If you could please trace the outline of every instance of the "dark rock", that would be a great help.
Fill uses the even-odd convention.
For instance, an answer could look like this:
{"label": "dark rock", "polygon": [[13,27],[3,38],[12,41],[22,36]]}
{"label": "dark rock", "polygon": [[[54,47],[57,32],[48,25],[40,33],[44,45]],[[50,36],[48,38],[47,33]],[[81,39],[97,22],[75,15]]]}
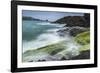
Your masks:
{"label": "dark rock", "polygon": [[61,60],[66,60],[66,58],[64,57],[62,57]]}
{"label": "dark rock", "polygon": [[85,51],[81,52],[78,56],[73,57],[69,60],[73,60],[82,59],[90,59],[90,50]]}
{"label": "dark rock", "polygon": [[86,13],[84,15],[85,20],[88,25],[90,24],[90,14]]}
{"label": "dark rock", "polygon": [[64,36],[64,35],[68,34],[72,36],[75,36],[80,33],[87,31],[89,31],[89,28],[81,27],[77,27],[79,26],[75,27],[68,27],[64,29],[62,29],[58,31],[56,32],[58,32],[60,36]]}
{"label": "dark rock", "polygon": [[70,31],[70,35],[72,36],[76,36],[78,34],[89,30],[89,29],[82,27],[73,27]]}
{"label": "dark rock", "polygon": [[43,60],[41,61],[45,61],[47,60]]}
{"label": "dark rock", "polygon": [[61,29],[57,31],[60,36],[64,36],[69,33],[70,27],[66,27],[68,28]]}
{"label": "dark rock", "polygon": [[33,60],[28,61],[31,62],[33,62]]}
{"label": "dark rock", "polygon": [[47,60],[42,59],[44,60],[38,60],[38,62],[45,61]]}
{"label": "dark rock", "polygon": [[90,15],[86,13],[85,12],[84,16],[67,16],[57,20],[58,21],[53,22],[55,23],[66,24],[68,25],[65,25],[65,27],[68,26],[66,27],[71,26],[69,27],[75,26],[86,27],[90,27]]}

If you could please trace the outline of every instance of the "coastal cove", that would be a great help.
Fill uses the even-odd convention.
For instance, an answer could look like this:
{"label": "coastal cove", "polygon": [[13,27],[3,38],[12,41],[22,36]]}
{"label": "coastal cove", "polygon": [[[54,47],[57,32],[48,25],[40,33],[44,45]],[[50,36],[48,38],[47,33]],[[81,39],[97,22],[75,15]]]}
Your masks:
{"label": "coastal cove", "polygon": [[23,30],[22,34],[23,50],[23,55],[22,53],[23,58],[22,61],[25,62],[49,61],[53,61],[68,60],[86,59],[90,59],[90,28],[90,19],[89,14],[84,14],[84,16],[73,16],[67,17],[69,16],[60,19],[54,22],[49,22],[51,21],[45,20],[27,19],[23,19],[23,24],[22,22]]}

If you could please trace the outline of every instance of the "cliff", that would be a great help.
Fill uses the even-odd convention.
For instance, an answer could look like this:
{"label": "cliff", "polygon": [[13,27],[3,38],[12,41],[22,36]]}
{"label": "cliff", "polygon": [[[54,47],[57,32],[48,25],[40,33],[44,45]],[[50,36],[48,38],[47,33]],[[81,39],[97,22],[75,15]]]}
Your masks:
{"label": "cliff", "polygon": [[86,27],[90,27],[90,14],[85,13],[84,16],[67,16],[57,20],[58,21],[53,22],[55,23],[66,24],[65,26],[71,26],[69,27],[75,26]]}

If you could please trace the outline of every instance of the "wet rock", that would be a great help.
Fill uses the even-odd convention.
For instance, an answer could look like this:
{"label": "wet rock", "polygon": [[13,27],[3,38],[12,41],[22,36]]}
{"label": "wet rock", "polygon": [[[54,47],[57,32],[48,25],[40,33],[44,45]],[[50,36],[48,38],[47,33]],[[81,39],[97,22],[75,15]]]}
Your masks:
{"label": "wet rock", "polygon": [[72,36],[76,36],[78,34],[89,30],[89,29],[82,27],[74,27],[70,29],[70,35]]}
{"label": "wet rock", "polygon": [[84,59],[90,59],[90,50],[85,51],[81,52],[78,56],[72,57],[71,60]]}
{"label": "wet rock", "polygon": [[64,57],[62,57],[61,60],[66,60],[66,58]]}
{"label": "wet rock", "polygon": [[69,27],[62,29],[58,31],[56,32],[58,32],[60,36],[66,36],[64,35],[68,34],[72,36],[75,36],[80,33],[87,31],[89,31],[89,28],[81,27],[77,26],[75,27]]}
{"label": "wet rock", "polygon": [[43,61],[47,61],[44,59],[40,60],[38,60],[38,62]]}
{"label": "wet rock", "polygon": [[31,62],[33,62],[33,60],[28,61]]}

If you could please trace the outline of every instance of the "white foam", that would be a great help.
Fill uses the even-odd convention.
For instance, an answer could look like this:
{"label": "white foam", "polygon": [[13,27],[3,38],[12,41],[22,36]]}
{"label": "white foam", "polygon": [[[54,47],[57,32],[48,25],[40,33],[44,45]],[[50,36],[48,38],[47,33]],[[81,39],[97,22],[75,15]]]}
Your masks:
{"label": "white foam", "polygon": [[37,23],[37,25],[48,25],[52,26],[61,27],[65,26],[67,24],[60,24],[56,23],[44,22],[39,22],[41,23]]}
{"label": "white foam", "polygon": [[[35,39],[37,40],[33,40],[28,42],[24,41],[26,42],[23,42],[23,52],[27,51],[28,50],[36,49],[42,47],[52,44],[59,42],[63,40],[65,40],[65,38],[59,36],[56,31],[58,29],[53,29],[55,30],[49,30],[45,33],[42,34]],[[48,32],[48,33],[47,34],[47,32]]]}

